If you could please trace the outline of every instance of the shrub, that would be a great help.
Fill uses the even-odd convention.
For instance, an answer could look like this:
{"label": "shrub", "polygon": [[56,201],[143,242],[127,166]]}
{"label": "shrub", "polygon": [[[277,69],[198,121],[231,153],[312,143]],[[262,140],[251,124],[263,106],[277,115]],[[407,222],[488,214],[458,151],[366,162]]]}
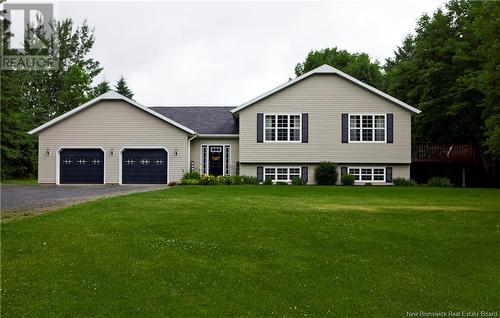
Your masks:
{"label": "shrub", "polygon": [[403,177],[399,177],[401,178],[394,178],[393,180],[393,184],[396,186],[415,186],[418,184],[412,179],[407,179]]}
{"label": "shrub", "polygon": [[200,180],[198,179],[182,179],[181,183],[179,184],[184,185],[198,185]]}
{"label": "shrub", "polygon": [[201,177],[198,171],[194,170],[193,171],[187,172],[184,174],[181,180],[182,181],[186,179],[195,179],[197,180]]}
{"label": "shrub", "polygon": [[204,185],[216,185],[218,182],[218,180],[216,176],[207,175],[203,175],[199,180],[199,184]]}
{"label": "shrub", "polygon": [[318,185],[334,185],[337,181],[338,177],[337,168],[337,164],[336,164],[332,162],[321,162],[315,170],[315,179]]}
{"label": "shrub", "polygon": [[271,178],[269,177],[268,177],[263,181],[263,185],[273,185],[273,182]]}
{"label": "shrub", "polygon": [[168,186],[173,187],[178,185],[178,183],[174,181],[171,182],[170,183],[169,181]]}
{"label": "shrub", "polygon": [[279,181],[275,183],[277,184],[275,185],[288,185],[288,183],[283,181]]}
{"label": "shrub", "polygon": [[372,186],[374,185],[370,182],[368,182],[363,185],[365,186]]}
{"label": "shrub", "polygon": [[341,183],[345,186],[349,186],[354,185],[355,178],[354,175],[348,174],[346,174],[341,177]]}
{"label": "shrub", "polygon": [[232,176],[232,181],[234,185],[240,185],[244,184],[244,178],[241,176]]}
{"label": "shrub", "polygon": [[296,177],[292,178],[292,184],[295,185],[305,185],[305,184],[304,180],[300,177]]}
{"label": "shrub", "polygon": [[253,185],[258,185],[259,183],[259,181],[257,177],[247,176],[243,176],[243,182],[244,184]]}
{"label": "shrub", "polygon": [[223,179],[222,180],[221,184],[230,185],[234,184],[233,178],[230,176],[225,176],[221,178]]}
{"label": "shrub", "polygon": [[433,177],[429,179],[427,183],[429,187],[452,187],[454,186],[451,182],[449,178],[443,177]]}

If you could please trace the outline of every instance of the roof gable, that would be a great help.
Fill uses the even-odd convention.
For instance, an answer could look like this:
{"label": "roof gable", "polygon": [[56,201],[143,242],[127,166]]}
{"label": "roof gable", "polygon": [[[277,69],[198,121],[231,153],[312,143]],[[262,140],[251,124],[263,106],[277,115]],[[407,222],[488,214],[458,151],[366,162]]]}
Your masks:
{"label": "roof gable", "polygon": [[38,133],[47,128],[69,117],[74,115],[99,102],[105,100],[121,100],[146,112],[176,127],[190,134],[196,134],[195,131],[171,119],[166,117],[161,114],[150,109],[114,91],[109,91],[101,95],[59,116],[36,128],[28,132],[30,134],[34,134]]}
{"label": "roof gable", "polygon": [[402,107],[409,111],[417,114],[421,112],[421,111],[379,90],[339,70],[326,64],[323,65],[304,74],[298,77],[272,89],[257,97],[231,110],[232,113],[236,113],[275,93],[280,91],[290,86],[315,74],[334,74],[339,76],[342,78],[362,87],[363,88],[392,102],[397,105]]}

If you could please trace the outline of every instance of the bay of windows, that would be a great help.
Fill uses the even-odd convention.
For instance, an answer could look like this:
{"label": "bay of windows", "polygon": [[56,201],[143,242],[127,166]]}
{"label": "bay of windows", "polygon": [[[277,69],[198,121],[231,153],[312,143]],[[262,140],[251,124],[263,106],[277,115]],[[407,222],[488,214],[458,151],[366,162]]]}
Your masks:
{"label": "bay of windows", "polygon": [[276,141],[280,142],[295,141],[301,141],[301,115],[277,114],[273,114],[271,115],[265,115],[265,122],[264,129],[265,141]]}
{"label": "bay of windows", "polygon": [[386,116],[382,114],[382,115],[357,114],[355,115],[349,115],[349,140],[352,142],[384,142],[386,134]]}
{"label": "bay of windows", "polygon": [[385,181],[385,169],[383,168],[367,168],[362,167],[358,168],[350,168],[348,169],[348,173],[354,176],[355,181],[368,182],[381,182]]}

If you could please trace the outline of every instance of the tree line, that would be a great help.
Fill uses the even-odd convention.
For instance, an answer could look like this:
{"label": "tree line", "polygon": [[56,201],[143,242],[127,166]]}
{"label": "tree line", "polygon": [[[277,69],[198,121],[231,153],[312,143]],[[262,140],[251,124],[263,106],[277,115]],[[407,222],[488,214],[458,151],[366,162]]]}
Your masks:
{"label": "tree line", "polygon": [[[385,60],[383,64],[374,60],[366,53],[353,53],[334,47],[309,52],[304,61],[296,65],[294,73],[298,76],[326,63],[423,111],[420,115],[413,117],[412,136],[414,142],[473,143],[479,148],[484,166],[491,165],[500,159],[500,42],[500,2],[490,1],[451,0],[431,15],[425,14],[418,19],[414,32],[410,33],[394,51],[394,56]],[[109,83],[105,81],[93,86],[94,78],[103,71],[99,62],[87,56],[95,41],[93,30],[86,23],[76,28],[70,18],[54,24],[54,36],[47,44],[59,45],[59,69],[52,71],[1,71],[1,114],[2,120],[1,139],[2,178],[32,176],[36,174],[36,137],[27,135],[27,131],[109,90]],[[122,76],[114,88],[129,98],[134,96]],[[9,34],[3,34],[3,44],[9,38]]]}

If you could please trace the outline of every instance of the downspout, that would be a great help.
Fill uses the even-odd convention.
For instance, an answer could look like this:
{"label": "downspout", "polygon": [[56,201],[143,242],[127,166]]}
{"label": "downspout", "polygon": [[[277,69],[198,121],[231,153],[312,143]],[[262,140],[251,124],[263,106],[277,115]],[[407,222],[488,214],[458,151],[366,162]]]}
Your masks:
{"label": "downspout", "polygon": [[192,171],[191,170],[191,140],[196,139],[194,138],[198,137],[198,133],[197,135],[195,131],[195,135],[192,137],[188,139],[188,172]]}

